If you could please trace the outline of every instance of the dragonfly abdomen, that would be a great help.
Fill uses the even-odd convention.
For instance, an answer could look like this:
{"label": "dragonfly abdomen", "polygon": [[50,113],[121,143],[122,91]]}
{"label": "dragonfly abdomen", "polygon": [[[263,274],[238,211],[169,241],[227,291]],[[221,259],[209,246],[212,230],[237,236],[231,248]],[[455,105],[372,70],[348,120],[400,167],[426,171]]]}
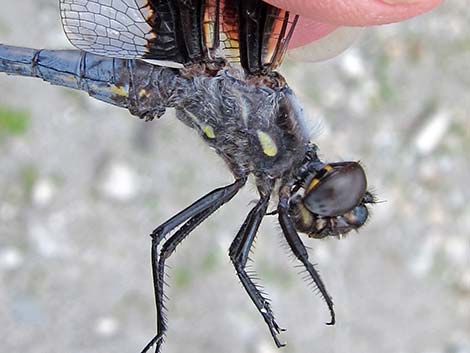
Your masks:
{"label": "dragonfly abdomen", "polygon": [[0,71],[8,74],[41,78],[45,81],[55,85],[86,91],[89,95],[99,100],[121,107],[129,109],[132,114],[148,120],[163,115],[166,107],[172,106],[171,98],[177,82],[177,71],[169,68],[159,67],[140,61],[105,57],[76,50],[40,50],[11,46],[0,44]]}

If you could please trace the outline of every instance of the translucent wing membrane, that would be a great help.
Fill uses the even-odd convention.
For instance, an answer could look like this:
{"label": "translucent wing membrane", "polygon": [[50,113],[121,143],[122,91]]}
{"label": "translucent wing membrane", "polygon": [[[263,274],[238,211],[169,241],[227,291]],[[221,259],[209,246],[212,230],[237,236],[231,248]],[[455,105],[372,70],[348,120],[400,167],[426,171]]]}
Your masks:
{"label": "translucent wing membrane", "polygon": [[222,51],[225,58],[232,62],[240,62],[240,52],[239,33],[238,29],[239,27],[238,4],[232,1],[225,1],[221,3],[220,14],[221,21],[220,22],[220,48]]}
{"label": "translucent wing membrane", "polygon": [[334,57],[346,50],[360,37],[364,30],[362,27],[340,27],[327,35],[305,46],[288,50],[288,58],[296,61],[309,62],[316,62],[326,60]]}
{"label": "translucent wing membrane", "polygon": [[203,12],[203,24],[202,26],[204,43],[205,47],[211,50],[218,49],[220,42],[220,22],[219,18],[220,6],[220,1],[216,0],[208,0],[205,4]]}
{"label": "translucent wing membrane", "polygon": [[281,63],[298,17],[271,6],[259,0],[60,0],[61,15],[64,30],[71,43],[80,49],[99,55],[130,59],[139,58],[170,61],[187,65],[196,62],[216,62],[222,57],[231,62],[240,63],[250,73],[260,73],[274,69]]}
{"label": "translucent wing membrane", "polygon": [[291,38],[299,16],[295,16],[286,11],[272,8],[277,13],[272,13],[267,16],[267,26],[265,26],[263,37],[264,43],[266,43],[263,47],[263,64],[273,68],[277,67],[282,61],[286,52],[290,38]]}
{"label": "translucent wing membrane", "polygon": [[86,51],[101,55],[106,55],[115,57],[128,58],[142,57],[149,52],[148,45],[150,41],[155,39],[153,29],[147,21],[151,14],[150,9],[146,7],[147,1],[131,0],[60,0],[60,6],[62,21],[65,33],[73,45]]}

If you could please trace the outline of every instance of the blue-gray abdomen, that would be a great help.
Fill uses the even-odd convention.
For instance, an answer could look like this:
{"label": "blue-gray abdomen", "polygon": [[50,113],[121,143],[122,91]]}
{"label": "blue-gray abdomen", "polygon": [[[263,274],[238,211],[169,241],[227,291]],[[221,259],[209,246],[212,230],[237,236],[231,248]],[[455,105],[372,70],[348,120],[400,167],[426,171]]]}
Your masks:
{"label": "blue-gray abdomen", "polygon": [[104,57],[76,50],[38,50],[4,45],[0,44],[0,71],[8,74],[35,77],[40,78],[52,84],[86,91],[91,96],[102,101],[128,109],[135,115],[148,119],[162,115],[166,107],[171,106],[167,92],[174,88],[177,80],[175,70],[159,67],[140,61]]}

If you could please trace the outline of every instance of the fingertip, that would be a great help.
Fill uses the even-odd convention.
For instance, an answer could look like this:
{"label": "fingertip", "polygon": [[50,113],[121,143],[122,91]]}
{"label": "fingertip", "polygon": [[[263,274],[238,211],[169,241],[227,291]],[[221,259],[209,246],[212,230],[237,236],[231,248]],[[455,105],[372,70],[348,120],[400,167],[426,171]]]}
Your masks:
{"label": "fingertip", "polygon": [[307,17],[316,21],[339,26],[366,26],[383,24],[397,22],[416,16],[431,10],[442,2],[442,0],[357,0],[353,1],[335,0],[264,0],[275,6],[286,9],[302,16]]}
{"label": "fingertip", "polygon": [[294,33],[289,45],[290,48],[294,48],[298,47],[303,46],[309,43],[317,40],[329,34],[334,31],[338,26],[326,23],[322,23],[305,17],[300,17]]}

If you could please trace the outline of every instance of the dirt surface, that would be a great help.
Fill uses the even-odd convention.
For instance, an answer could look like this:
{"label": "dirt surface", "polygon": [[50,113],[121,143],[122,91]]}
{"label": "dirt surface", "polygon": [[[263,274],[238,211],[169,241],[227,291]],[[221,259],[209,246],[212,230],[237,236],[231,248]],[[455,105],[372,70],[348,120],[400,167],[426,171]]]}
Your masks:
{"label": "dirt surface", "polygon": [[[326,160],[359,159],[367,169],[370,184],[382,202],[374,206],[371,220],[360,232],[340,240],[304,240],[311,247],[310,254],[336,303],[337,325],[327,328],[328,313],[323,302],[305,285],[289,255],[274,218],[266,218],[258,237],[253,265],[271,297],[278,322],[289,330],[283,336],[289,346],[280,352],[296,353],[327,352],[350,353],[470,353],[470,192],[466,185],[470,178],[469,158],[470,144],[470,17],[466,1],[450,0],[435,11],[404,23],[369,29],[352,49],[334,60],[312,64],[288,62],[281,70],[303,103],[314,128],[314,138]],[[48,85],[38,80],[0,75],[0,115],[17,117],[0,127],[0,319],[2,352],[63,353],[138,352],[154,334],[154,309],[149,258],[149,234],[154,227],[205,193],[232,180],[222,161],[191,131],[177,121],[171,113],[156,122],[145,123],[116,108],[94,101],[84,94]],[[252,185],[197,230],[170,260],[169,331],[164,352],[278,353],[267,330],[241,286],[228,259],[227,249],[256,195]],[[61,29],[57,0],[2,1],[0,15],[0,43],[39,48],[70,48]]]}

